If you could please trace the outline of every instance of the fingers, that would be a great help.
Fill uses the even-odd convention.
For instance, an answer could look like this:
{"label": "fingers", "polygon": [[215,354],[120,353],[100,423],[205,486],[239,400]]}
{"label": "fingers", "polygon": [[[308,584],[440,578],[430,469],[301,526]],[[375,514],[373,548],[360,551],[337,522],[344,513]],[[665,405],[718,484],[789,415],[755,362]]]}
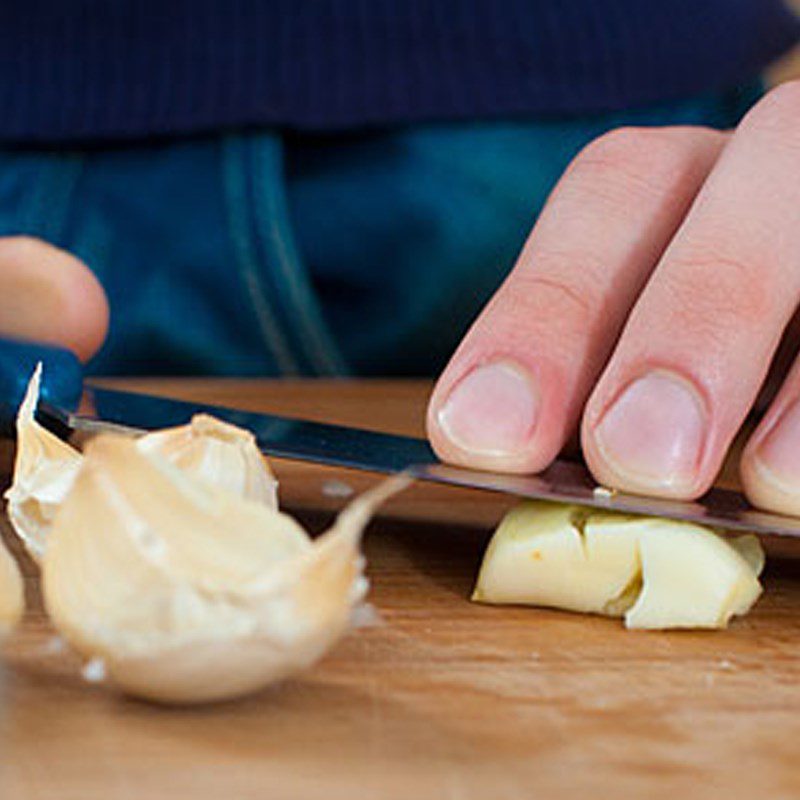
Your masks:
{"label": "fingers", "polygon": [[68,253],[42,241],[27,237],[0,237],[0,335],[57,345],[73,351],[83,361],[87,361],[100,347],[107,333],[109,310],[104,292],[94,275],[83,263]]}
{"label": "fingers", "polygon": [[800,361],[797,361],[787,376],[782,387],[767,413],[745,447],[740,464],[740,475],[745,492],[753,504],[760,508],[790,515],[800,516]]}
{"label": "fingers", "polygon": [[731,139],[632,312],[612,358],[587,405],[582,427],[584,454],[598,481],[631,491],[690,498],[708,489],[734,436],[755,399],[773,355],[800,295],[800,84],[787,84],[771,94],[752,110]]}
{"label": "fingers", "polygon": [[428,406],[428,431],[433,447],[442,459],[472,467],[521,472],[536,471],[546,466],[557,454],[578,423],[583,405],[609,354],[633,302],[682,219],[724,144],[724,134],[702,128],[620,129],[593,142],[579,155],[556,187],[512,273],[468,333],[438,383]]}

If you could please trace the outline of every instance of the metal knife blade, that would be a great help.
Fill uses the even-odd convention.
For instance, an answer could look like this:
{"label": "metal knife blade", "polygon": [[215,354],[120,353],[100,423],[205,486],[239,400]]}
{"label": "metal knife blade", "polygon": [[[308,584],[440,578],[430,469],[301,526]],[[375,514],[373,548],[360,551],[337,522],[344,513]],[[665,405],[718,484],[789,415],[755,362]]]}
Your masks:
{"label": "metal knife blade", "polygon": [[89,386],[84,406],[92,409],[90,413],[70,413],[41,402],[37,413],[42,423],[56,429],[94,433],[110,430],[137,432],[187,423],[194,414],[204,412],[252,431],[261,449],[270,456],[388,474],[404,471],[421,480],[504,493],[518,497],[566,502],[621,512],[661,516],[698,522],[707,526],[753,531],[760,534],[800,537],[800,519],[755,510],[737,491],[714,488],[696,502],[686,502],[598,491],[596,483],[583,464],[559,459],[545,471],[535,475],[512,475],[474,471],[445,465],[439,461],[425,440],[242,410]]}

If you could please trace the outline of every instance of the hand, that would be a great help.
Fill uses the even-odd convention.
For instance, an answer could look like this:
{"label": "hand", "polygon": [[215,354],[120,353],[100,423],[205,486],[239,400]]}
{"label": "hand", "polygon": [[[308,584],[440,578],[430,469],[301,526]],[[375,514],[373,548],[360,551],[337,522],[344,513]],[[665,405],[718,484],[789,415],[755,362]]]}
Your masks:
{"label": "hand", "polygon": [[83,361],[88,360],[102,345],[108,326],[108,304],[102,288],[92,272],[80,261],[68,253],[42,241],[27,237],[0,237],[0,335],[61,346],[72,351]]}
{"label": "hand", "polygon": [[[728,134],[698,127],[618,129],[591,143],[568,168],[544,209],[514,269],[468,333],[436,386],[429,408],[428,433],[439,456],[451,463],[510,472],[536,472],[546,467],[579,429],[584,457],[599,483],[634,492],[691,499],[709,489],[732,441],[765,382],[771,362],[800,300],[800,82],[779,86],[754,107],[735,132]],[[745,490],[757,505],[800,515],[800,363],[794,364],[745,450],[740,466]]]}

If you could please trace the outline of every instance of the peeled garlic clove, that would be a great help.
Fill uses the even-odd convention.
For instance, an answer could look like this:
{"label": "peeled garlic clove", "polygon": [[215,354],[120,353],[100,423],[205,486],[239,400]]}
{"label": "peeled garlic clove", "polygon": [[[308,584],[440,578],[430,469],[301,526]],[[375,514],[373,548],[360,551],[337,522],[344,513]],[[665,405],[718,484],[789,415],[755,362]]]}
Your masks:
{"label": "peeled garlic clove", "polygon": [[142,436],[137,442],[144,453],[157,453],[192,476],[251,500],[277,508],[277,481],[259,450],[252,433],[205,414],[196,414],[188,425],[156,431]]}
{"label": "peeled garlic clove", "polygon": [[634,527],[623,525],[611,525],[602,520],[589,525],[584,510],[562,504],[528,501],[511,510],[502,521],[487,550],[473,596],[474,600],[491,603],[518,603],[548,606],[583,612],[605,613],[607,606],[622,596],[640,572]]}
{"label": "peeled garlic clove", "polygon": [[[765,565],[765,556],[764,551],[757,537],[751,533],[729,540],[731,545],[749,566],[752,573],[757,579],[761,574]],[[746,579],[738,583],[738,590],[732,599],[731,612],[732,616],[740,616],[746,614],[757,600],[763,590],[759,581],[753,581]]]}
{"label": "peeled garlic clove", "polygon": [[760,576],[765,566],[765,556],[764,551],[757,537],[753,534],[746,534],[736,537],[726,539],[730,544],[749,565],[756,576]]}
{"label": "peeled garlic clove", "polygon": [[13,527],[35,560],[41,559],[47,537],[57,509],[70,490],[81,463],[81,454],[38,423],[34,416],[38,401],[42,367],[38,364],[30,381],[16,420],[17,444],[13,481],[6,493],[8,515]]}
{"label": "peeled garlic clove", "polygon": [[43,563],[43,588],[46,606],[58,631],[87,658],[102,659],[110,679],[129,694],[164,702],[191,703],[232,698],[265,686],[311,664],[329,649],[346,629],[352,609],[366,591],[359,549],[361,532],[382,493],[355,500],[330,532],[313,542],[291,517],[192,478],[154,453],[146,455],[129,439],[103,435],[87,445],[85,463],[57,518]]}
{"label": "peeled garlic clove", "polygon": [[22,578],[16,561],[0,539],[0,642],[13,630],[21,617],[24,610],[24,592]]}
{"label": "peeled garlic clove", "polygon": [[625,622],[628,628],[725,628],[733,614],[745,614],[762,592],[757,575],[751,566],[728,541],[708,530],[696,525],[665,520],[651,520],[641,536],[639,546],[642,563],[643,587],[635,605],[626,613]]}
{"label": "peeled garlic clove", "polygon": [[747,613],[762,591],[757,577],[763,565],[763,551],[755,536],[729,540],[699,526],[669,520],[595,512],[571,506],[529,501],[512,510],[500,525],[487,549],[473,599],[497,603],[523,603],[624,617],[628,628],[725,627],[732,615]]}

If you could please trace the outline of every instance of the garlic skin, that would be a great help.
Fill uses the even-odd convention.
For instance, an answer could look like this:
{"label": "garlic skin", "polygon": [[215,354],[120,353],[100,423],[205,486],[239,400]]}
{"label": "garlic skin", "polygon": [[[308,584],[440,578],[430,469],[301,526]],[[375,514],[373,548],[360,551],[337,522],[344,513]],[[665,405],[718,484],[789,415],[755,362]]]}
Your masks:
{"label": "garlic skin", "polygon": [[294,673],[318,660],[346,631],[353,608],[363,599],[367,588],[360,551],[361,533],[376,505],[403,485],[392,481],[359,498],[344,511],[331,530],[313,542],[297,522],[282,513],[191,477],[155,453],[146,454],[130,439],[106,434],[88,443],[84,464],[55,522],[43,564],[43,590],[46,607],[56,628],[85,657],[103,660],[110,680],[128,694],[166,703],[194,703],[223,700],[249,693]]}
{"label": "garlic skin", "polygon": [[[70,491],[83,459],[82,454],[35,421],[35,412],[39,398],[42,367],[39,363],[33,373],[16,419],[17,447],[12,485],[6,493],[8,515],[14,529],[35,561],[41,562],[55,514]],[[277,482],[250,432],[203,414],[197,414],[188,425],[151,432],[136,440],[143,452],[159,454],[192,476],[273,508],[277,508]]]}
{"label": "garlic skin", "polygon": [[251,432],[221,421],[207,414],[196,414],[188,425],[151,432],[138,439],[139,448],[147,454],[157,453],[190,475],[251,500],[262,503],[274,509],[278,508],[277,491],[278,483],[261,453]]}
{"label": "garlic skin", "polygon": [[24,611],[24,589],[22,577],[16,561],[0,538],[0,643],[4,640],[16,626]]}
{"label": "garlic skin", "polygon": [[57,510],[70,490],[82,460],[81,454],[38,423],[34,416],[39,396],[42,366],[38,364],[30,381],[16,420],[17,446],[12,484],[5,494],[10,522],[34,560],[40,561]]}
{"label": "garlic skin", "polygon": [[500,524],[486,552],[472,599],[489,603],[516,603],[546,606],[581,612],[624,617],[627,628],[657,629],[676,628],[725,628],[732,616],[746,614],[763,591],[757,578],[764,565],[764,553],[756,537],[751,535],[728,539],[698,525],[658,518],[647,518],[596,511],[562,504],[527,501],[512,509]]}

